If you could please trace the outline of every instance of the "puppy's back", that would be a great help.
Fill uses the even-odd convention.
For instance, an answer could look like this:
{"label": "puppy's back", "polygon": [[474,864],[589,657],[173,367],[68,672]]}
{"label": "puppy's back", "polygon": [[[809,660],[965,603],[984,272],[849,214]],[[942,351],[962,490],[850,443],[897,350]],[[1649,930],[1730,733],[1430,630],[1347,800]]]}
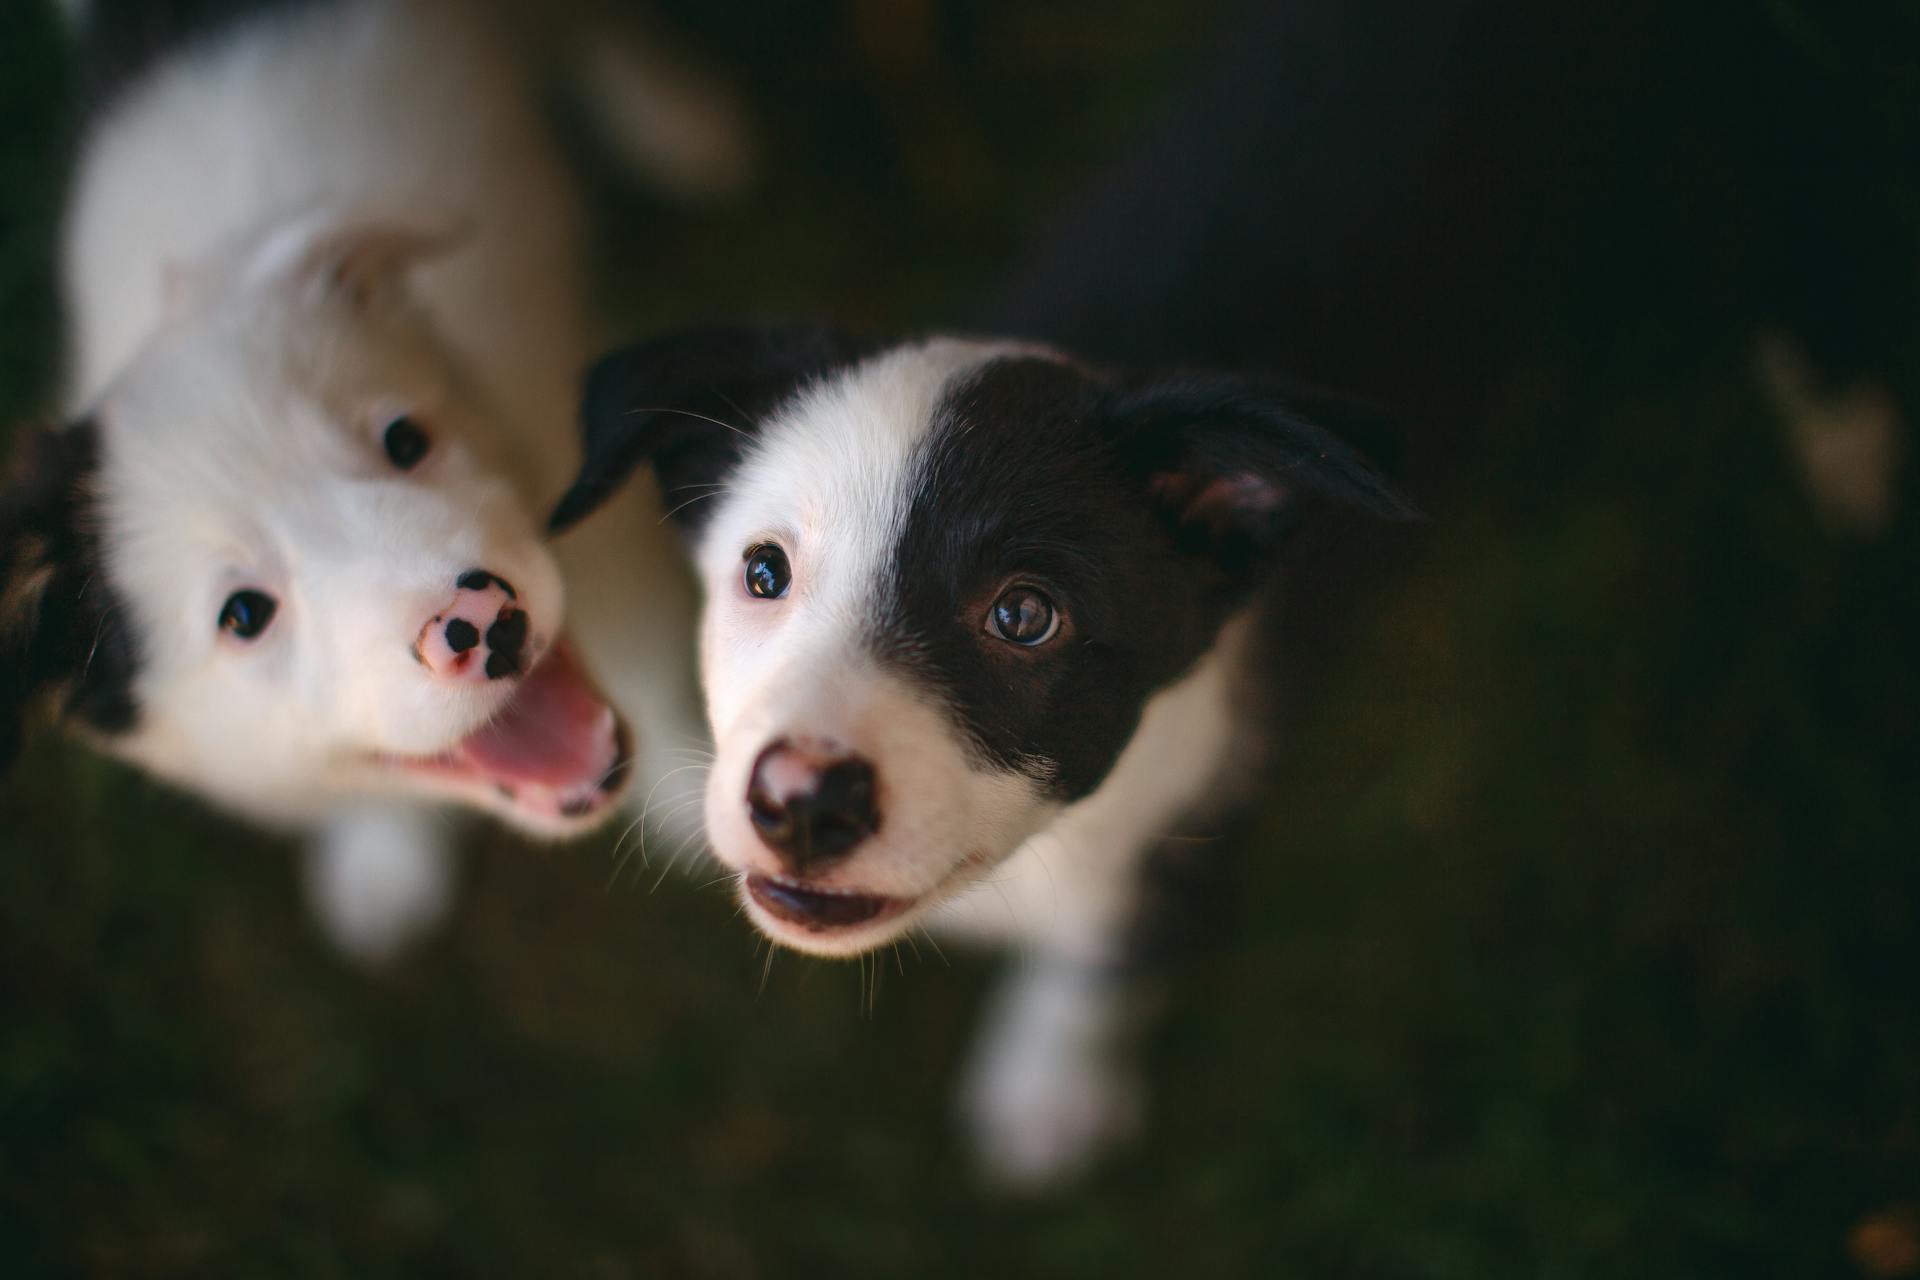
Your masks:
{"label": "puppy's back", "polygon": [[[97,0],[84,37],[98,107],[81,148],[66,230],[64,268],[73,338],[70,392],[77,403],[90,402],[162,320],[167,270],[196,262],[274,221],[311,213],[394,220],[457,231],[463,250],[420,274],[421,295],[473,368],[527,369],[529,335],[561,334],[553,360],[571,366],[578,358],[576,216],[567,177],[547,139],[525,71],[475,8],[443,0],[290,0],[241,6],[237,0],[181,0],[152,9],[126,0]],[[179,20],[176,26],[134,16],[150,11]]]}

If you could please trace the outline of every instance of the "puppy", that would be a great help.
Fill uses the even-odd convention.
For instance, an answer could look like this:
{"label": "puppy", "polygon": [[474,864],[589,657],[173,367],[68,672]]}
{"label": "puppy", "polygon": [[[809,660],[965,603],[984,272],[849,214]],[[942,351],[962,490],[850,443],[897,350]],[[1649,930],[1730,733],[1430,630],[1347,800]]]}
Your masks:
{"label": "puppy", "polygon": [[[19,749],[24,720],[43,708],[102,749],[236,813],[272,825],[316,829],[310,883],[329,931],[354,954],[384,957],[434,917],[448,889],[441,804],[487,811],[534,836],[569,836],[607,818],[638,777],[648,787],[671,770],[675,750],[701,738],[690,647],[694,597],[645,493],[560,547],[548,547],[538,518],[575,472],[577,381],[593,349],[572,184],[540,117],[529,70],[471,7],[448,0],[360,0],[275,6],[217,23],[234,5],[92,4],[88,39],[123,54],[79,154],[63,248],[71,348],[65,427],[28,433],[0,502],[0,763]],[[139,40],[165,12],[193,16],[181,39],[155,53]]]}
{"label": "puppy", "polygon": [[713,853],[736,875],[746,915],[773,941],[812,954],[844,957],[891,945],[919,929],[1021,947],[1027,958],[1001,994],[971,1070],[964,1103],[991,1172],[1029,1183],[1071,1173],[1136,1122],[1141,1100],[1117,1041],[1126,1009],[1125,938],[1141,903],[1143,869],[1159,845],[1217,814],[1247,777],[1262,740],[1260,614],[1282,538],[1313,507],[1327,502],[1397,519],[1408,507],[1357,455],[1260,382],[1228,377],[1143,377],[1092,368],[1040,346],[945,337],[866,350],[825,329],[720,328],[664,338],[609,356],[590,377],[585,408],[586,466],[552,519],[562,529],[608,498],[633,468],[650,462],[674,519],[687,534],[706,597],[699,647],[716,756],[706,784],[705,819]]}

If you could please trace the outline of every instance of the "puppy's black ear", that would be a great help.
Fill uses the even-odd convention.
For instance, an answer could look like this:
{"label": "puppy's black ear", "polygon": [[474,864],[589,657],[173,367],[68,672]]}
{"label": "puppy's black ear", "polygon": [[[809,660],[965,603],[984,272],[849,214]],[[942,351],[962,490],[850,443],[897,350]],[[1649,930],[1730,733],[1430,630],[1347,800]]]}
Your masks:
{"label": "puppy's black ear", "polygon": [[98,449],[93,425],[84,423],[59,431],[31,429],[19,440],[10,473],[0,492],[0,771],[11,765],[21,746],[25,721],[34,704],[51,689],[64,688],[63,711],[76,714],[108,732],[131,724],[132,648],[123,613],[112,607],[109,589],[94,571],[96,539],[85,514]]}
{"label": "puppy's black ear", "polygon": [[578,522],[608,499],[642,462],[654,465],[669,510],[684,528],[696,529],[704,517],[703,496],[713,493],[736,464],[762,420],[802,386],[860,357],[857,346],[830,326],[810,324],[777,326],[729,325],[700,328],[646,341],[603,357],[588,374],[582,410],[584,456],[581,472],[550,517],[549,528],[556,533]]}
{"label": "puppy's black ear", "polygon": [[1181,551],[1209,559],[1236,580],[1264,566],[1281,541],[1316,505],[1335,504],[1391,520],[1410,520],[1418,514],[1392,484],[1338,435],[1316,422],[1332,405],[1245,378],[1191,377],[1138,384],[1121,391],[1109,417],[1112,445],[1123,469],[1143,484]]}

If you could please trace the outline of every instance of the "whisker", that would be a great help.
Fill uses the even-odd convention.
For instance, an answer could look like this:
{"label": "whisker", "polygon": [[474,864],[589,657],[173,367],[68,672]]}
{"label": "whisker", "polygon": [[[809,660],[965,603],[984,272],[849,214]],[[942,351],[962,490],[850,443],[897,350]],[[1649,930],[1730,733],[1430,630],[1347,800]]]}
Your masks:
{"label": "whisker", "polygon": [[937,941],[925,926],[920,926],[921,933],[928,941],[930,946],[942,962],[944,966],[950,969],[952,965],[938,945]]}
{"label": "whisker", "polygon": [[723,391],[716,389],[715,394],[744,420],[751,421],[752,415],[748,414],[734,399]]}
{"label": "whisker", "polygon": [[700,501],[714,497],[724,492],[724,485],[708,493],[700,494],[672,508],[661,516],[656,523],[663,524],[677,514]]}
{"label": "whisker", "polygon": [[[640,817],[635,819],[622,833],[613,851],[616,856],[628,836],[639,830],[639,836],[635,846],[640,856],[641,870],[651,867],[647,847],[647,832],[643,825],[646,817],[645,813]],[[673,804],[662,810],[658,816],[662,823],[671,820],[703,800],[702,795],[678,798]],[[609,892],[617,881],[621,872],[632,858],[633,854],[631,849],[625,856],[619,858],[608,885]]]}
{"label": "whisker", "polygon": [[[688,410],[658,406],[639,406],[627,410],[629,416],[644,413],[663,413],[684,416],[719,426],[745,438],[751,439],[751,433],[724,421],[707,415]],[[728,403],[738,411],[738,406]]]}
{"label": "whisker", "polygon": [[764,994],[769,980],[775,953],[778,948],[776,944],[769,938],[759,987],[756,993],[756,1003]]}
{"label": "whisker", "polygon": [[642,805],[639,821],[644,822],[647,817],[655,796],[666,781],[680,774],[710,768],[704,764],[697,762],[679,766],[661,775],[654,783]]}
{"label": "whisker", "polygon": [[649,891],[651,893],[657,892],[660,886],[677,865],[680,859],[695,841],[703,838],[703,832],[696,831],[685,838],[675,850],[667,865],[662,871]]}

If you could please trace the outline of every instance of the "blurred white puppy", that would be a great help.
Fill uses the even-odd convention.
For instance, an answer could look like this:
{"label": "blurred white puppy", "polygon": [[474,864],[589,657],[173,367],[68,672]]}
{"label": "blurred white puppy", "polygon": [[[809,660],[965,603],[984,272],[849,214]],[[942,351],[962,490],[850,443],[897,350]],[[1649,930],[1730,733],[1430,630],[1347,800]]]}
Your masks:
{"label": "blurred white puppy", "polygon": [[[44,707],[105,750],[250,819],[314,830],[309,885],[332,937],[363,958],[385,957],[439,915],[450,886],[443,804],[487,810],[530,834],[559,837],[585,830],[671,774],[678,751],[702,737],[691,664],[692,598],[651,496],[641,492],[552,548],[537,518],[576,472],[578,379],[593,348],[574,187],[539,110],[533,68],[484,8],[449,0],[74,5],[75,32],[104,74],[78,160],[63,248],[71,349],[64,426],[25,433],[0,512],[0,764],[17,750],[26,718]],[[682,108],[627,92],[660,119]],[[669,185],[699,185],[684,156]]]}

